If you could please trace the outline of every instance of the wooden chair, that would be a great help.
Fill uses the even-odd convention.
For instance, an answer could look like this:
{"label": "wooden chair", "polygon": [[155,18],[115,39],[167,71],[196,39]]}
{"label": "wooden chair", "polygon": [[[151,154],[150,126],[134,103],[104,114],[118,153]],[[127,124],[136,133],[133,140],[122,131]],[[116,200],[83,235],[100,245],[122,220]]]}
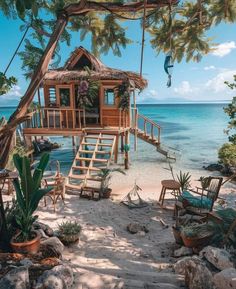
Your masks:
{"label": "wooden chair", "polygon": [[52,181],[48,181],[47,179],[43,180],[45,181],[45,186],[47,187],[51,187],[52,189],[44,198],[45,207],[47,205],[46,200],[47,197],[49,197],[52,201],[54,208],[54,213],[56,210],[56,205],[57,201],[61,198],[62,201],[65,206],[65,178],[59,174],[58,176],[54,177]]}
{"label": "wooden chair", "polygon": [[177,211],[184,208],[187,212],[195,214],[204,215],[208,214],[207,213],[212,211],[214,204],[218,197],[220,189],[222,185],[223,179],[222,177],[208,177],[207,182],[207,186],[203,188],[204,187],[196,187],[195,189],[191,189],[188,191],[184,191],[180,197],[179,198],[175,208],[176,212],[175,212],[177,215]]}

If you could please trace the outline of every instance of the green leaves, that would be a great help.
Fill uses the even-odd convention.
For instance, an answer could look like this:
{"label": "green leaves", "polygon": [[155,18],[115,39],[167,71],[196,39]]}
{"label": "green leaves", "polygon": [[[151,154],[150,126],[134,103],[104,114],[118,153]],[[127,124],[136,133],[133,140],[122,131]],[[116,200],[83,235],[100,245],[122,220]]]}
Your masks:
{"label": "green leaves", "polygon": [[36,0],[15,0],[15,4],[16,10],[18,14],[18,16],[22,19],[24,19],[25,18],[26,10],[31,10],[33,15],[36,16],[38,15],[38,4]]}
{"label": "green leaves", "polygon": [[13,86],[17,84],[17,79],[15,77],[11,76],[12,77],[7,78],[4,73],[0,72],[0,95],[3,95],[7,93]]}
{"label": "green leaves", "polygon": [[32,225],[35,219],[33,215],[34,211],[37,209],[39,202],[52,188],[40,189],[40,186],[43,174],[49,160],[49,154],[44,154],[41,158],[39,163],[32,176],[31,172],[30,163],[29,159],[25,156],[22,157],[17,154],[13,156],[14,163],[19,173],[20,181],[16,178],[13,182],[16,192],[16,199],[20,210],[20,214],[17,218],[17,222],[21,229],[23,238],[28,240],[30,237]]}

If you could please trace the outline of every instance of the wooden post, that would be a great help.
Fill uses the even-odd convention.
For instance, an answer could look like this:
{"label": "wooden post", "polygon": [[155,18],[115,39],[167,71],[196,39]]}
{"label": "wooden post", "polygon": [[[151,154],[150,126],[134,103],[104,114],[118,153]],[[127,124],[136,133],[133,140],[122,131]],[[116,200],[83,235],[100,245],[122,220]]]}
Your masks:
{"label": "wooden post", "polygon": [[76,137],[72,136],[72,146],[75,147],[75,138]]}
{"label": "wooden post", "polygon": [[115,144],[115,149],[114,158],[114,162],[117,163],[118,162],[118,158],[119,144],[119,134],[117,134]]}
{"label": "wooden post", "polygon": [[125,149],[126,147],[125,152],[125,169],[129,169],[129,148],[128,150],[129,142],[129,131],[126,131],[125,134]]}
{"label": "wooden post", "polygon": [[124,135],[122,132],[120,136],[121,142],[121,151],[123,154],[124,150]]}

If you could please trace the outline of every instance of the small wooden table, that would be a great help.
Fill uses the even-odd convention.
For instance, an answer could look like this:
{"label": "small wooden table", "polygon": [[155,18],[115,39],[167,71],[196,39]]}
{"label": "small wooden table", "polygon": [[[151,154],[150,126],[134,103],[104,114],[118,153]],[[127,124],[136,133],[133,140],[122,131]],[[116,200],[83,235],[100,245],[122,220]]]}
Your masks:
{"label": "small wooden table", "polygon": [[180,189],[180,185],[177,181],[173,180],[163,180],[162,182],[161,180],[162,188],[161,193],[159,198],[159,202],[162,207],[164,202],[166,192],[167,190],[171,191],[171,195],[172,193],[175,197],[175,199],[181,194]]}

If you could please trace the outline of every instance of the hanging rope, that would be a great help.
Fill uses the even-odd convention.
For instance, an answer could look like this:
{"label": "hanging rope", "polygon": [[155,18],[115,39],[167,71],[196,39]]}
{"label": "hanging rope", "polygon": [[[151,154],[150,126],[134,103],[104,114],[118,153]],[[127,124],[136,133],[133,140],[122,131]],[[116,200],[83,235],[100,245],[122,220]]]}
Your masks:
{"label": "hanging rope", "polygon": [[164,69],[168,76],[167,87],[171,87],[171,79],[172,69],[174,65],[173,66],[172,53],[172,11],[171,0],[169,3],[169,51],[166,56],[164,64]]}
{"label": "hanging rope", "polygon": [[147,0],[144,0],[144,4],[143,17],[142,37],[141,50],[141,54],[140,69],[140,77],[142,77],[143,64],[144,48],[145,40],[145,36],[146,20],[146,8]]}
{"label": "hanging rope", "polygon": [[14,53],[4,72],[4,76],[6,74],[10,66],[16,55],[17,54],[20,47],[25,38],[28,31],[31,26],[32,25],[28,25],[27,28],[24,33]]}

